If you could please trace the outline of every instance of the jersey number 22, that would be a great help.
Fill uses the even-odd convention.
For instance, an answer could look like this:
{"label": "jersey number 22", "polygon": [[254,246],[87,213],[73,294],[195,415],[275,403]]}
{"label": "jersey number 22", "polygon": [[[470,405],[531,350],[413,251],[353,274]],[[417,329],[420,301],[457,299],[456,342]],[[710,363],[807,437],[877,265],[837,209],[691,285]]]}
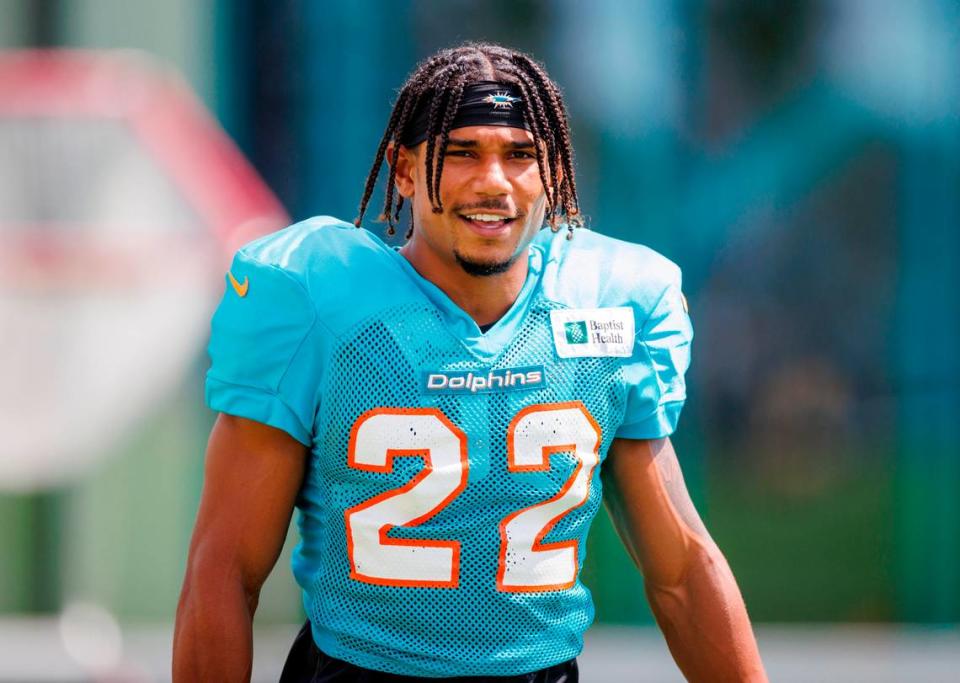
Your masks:
{"label": "jersey number 22", "polygon": [[[352,427],[349,444],[348,466],[370,472],[392,472],[394,457],[421,456],[426,466],[405,485],[385,492],[345,511],[346,533],[352,579],[378,585],[453,588],[459,585],[460,542],[456,540],[391,538],[386,535],[392,528],[418,526],[438,513],[462,492],[468,483],[467,435],[440,411],[432,408],[377,408],[362,415]],[[578,564],[576,540],[548,543],[542,540],[563,516],[586,501],[593,472],[599,460],[600,427],[580,401],[529,406],[512,418],[507,435],[508,471],[517,473],[548,470],[550,454],[565,451],[575,453],[576,468],[557,493],[548,499],[516,511],[501,519],[497,586],[500,591],[525,592],[567,589],[575,584]]]}

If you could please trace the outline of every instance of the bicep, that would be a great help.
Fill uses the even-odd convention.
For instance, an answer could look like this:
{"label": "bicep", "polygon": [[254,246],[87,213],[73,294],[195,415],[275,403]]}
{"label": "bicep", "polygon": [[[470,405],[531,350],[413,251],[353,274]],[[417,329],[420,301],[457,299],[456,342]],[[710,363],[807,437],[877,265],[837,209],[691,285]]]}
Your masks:
{"label": "bicep", "polygon": [[605,504],[626,547],[648,581],[663,585],[672,585],[681,579],[692,552],[713,543],[688,493],[675,452],[669,438],[647,440],[615,439],[602,468]]}
{"label": "bicep", "polygon": [[298,491],[302,482],[307,460],[307,448],[284,432],[247,419],[221,414],[216,421],[207,446],[203,491],[191,545],[189,565],[192,570],[213,570],[235,574],[249,592],[256,592],[269,574],[282,548]]}

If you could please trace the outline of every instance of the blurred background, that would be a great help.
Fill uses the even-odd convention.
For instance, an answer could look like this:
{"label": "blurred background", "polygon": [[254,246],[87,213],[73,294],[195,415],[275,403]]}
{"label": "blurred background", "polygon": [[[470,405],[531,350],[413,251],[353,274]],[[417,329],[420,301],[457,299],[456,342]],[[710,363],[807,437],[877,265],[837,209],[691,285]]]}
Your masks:
{"label": "blurred background", "polygon": [[[231,251],[252,237],[318,213],[352,219],[394,96],[417,60],[465,39],[492,40],[533,53],[564,88],[571,119],[582,205],[595,231],[647,244],[681,265],[696,333],[687,404],[675,441],[693,497],[739,581],[773,681],[957,680],[960,650],[960,4],[949,0],[745,0],[237,1],[0,0],[0,536],[0,680],[166,680],[172,623],[201,484],[205,439],[214,417],[202,402],[206,336]],[[584,578],[597,602],[597,620],[584,657],[584,681],[681,681],[646,605],[641,582],[604,516],[593,530]],[[302,613],[287,562],[288,548],[265,589],[258,614],[256,680],[274,680]]]}

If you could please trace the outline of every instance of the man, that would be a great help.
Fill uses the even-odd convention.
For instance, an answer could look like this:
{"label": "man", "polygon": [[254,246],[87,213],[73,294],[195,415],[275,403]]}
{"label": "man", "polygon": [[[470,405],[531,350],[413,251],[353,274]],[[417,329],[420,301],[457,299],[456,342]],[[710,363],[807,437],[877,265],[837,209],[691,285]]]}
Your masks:
{"label": "man", "polygon": [[205,483],[177,619],[174,654],[175,680],[247,680],[251,670],[251,624],[260,587],[277,559],[294,505],[302,538],[292,562],[309,620],[295,643],[282,676],[283,681],[398,681],[460,677],[468,681],[577,681],[576,657],[593,614],[590,595],[579,579],[588,527],[603,499],[644,578],[646,593],[678,666],[691,681],[764,681],[765,675],[734,576],[691,505],[669,439],[680,413],[692,334],[676,266],[650,250],[581,230],[568,125],[560,91],[536,62],[521,53],[486,44],[469,44],[433,55],[411,75],[397,99],[361,201],[359,226],[384,159],[390,164],[384,213],[391,233],[406,201],[412,218],[405,245],[395,251],[366,231],[327,217],[307,221],[243,247],[231,267],[225,298],[214,318],[206,398],[219,415],[208,445]]}

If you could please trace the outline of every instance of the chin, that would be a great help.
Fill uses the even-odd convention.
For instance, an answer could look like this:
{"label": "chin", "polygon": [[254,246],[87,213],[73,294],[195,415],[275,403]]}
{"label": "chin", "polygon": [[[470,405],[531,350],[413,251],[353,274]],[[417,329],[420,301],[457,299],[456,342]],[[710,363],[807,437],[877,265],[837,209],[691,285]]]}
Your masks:
{"label": "chin", "polygon": [[483,277],[497,275],[506,272],[514,264],[519,255],[515,254],[507,258],[499,259],[488,256],[483,257],[479,257],[472,255],[467,255],[456,252],[454,254],[457,262],[464,271],[470,275]]}

